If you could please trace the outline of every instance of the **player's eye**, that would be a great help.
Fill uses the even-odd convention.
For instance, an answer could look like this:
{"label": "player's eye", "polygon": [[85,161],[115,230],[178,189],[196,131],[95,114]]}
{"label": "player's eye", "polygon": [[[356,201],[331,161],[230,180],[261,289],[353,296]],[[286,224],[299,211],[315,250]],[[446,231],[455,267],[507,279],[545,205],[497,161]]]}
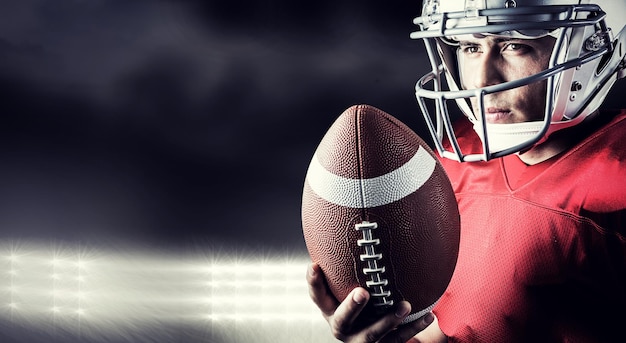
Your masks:
{"label": "player's eye", "polygon": [[475,54],[480,52],[480,48],[476,45],[468,44],[461,44],[461,46],[459,48],[462,53],[470,55],[471,54]]}
{"label": "player's eye", "polygon": [[511,42],[503,45],[502,50],[502,52],[506,52],[518,54],[523,54],[528,52],[532,49],[529,45]]}

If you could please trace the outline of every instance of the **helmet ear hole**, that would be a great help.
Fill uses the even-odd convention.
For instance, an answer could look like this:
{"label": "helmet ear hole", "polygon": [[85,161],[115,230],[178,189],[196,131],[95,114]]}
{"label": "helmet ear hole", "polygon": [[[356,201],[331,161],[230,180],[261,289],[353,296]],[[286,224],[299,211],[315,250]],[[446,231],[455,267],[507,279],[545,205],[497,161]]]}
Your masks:
{"label": "helmet ear hole", "polygon": [[621,54],[621,49],[622,51],[621,43],[618,48],[617,46],[617,42],[613,43],[613,48],[601,57],[597,67],[596,70],[596,76],[600,75],[604,69],[608,64],[608,63],[612,58],[613,54],[617,51],[616,50],[617,47],[620,51],[620,56]]}

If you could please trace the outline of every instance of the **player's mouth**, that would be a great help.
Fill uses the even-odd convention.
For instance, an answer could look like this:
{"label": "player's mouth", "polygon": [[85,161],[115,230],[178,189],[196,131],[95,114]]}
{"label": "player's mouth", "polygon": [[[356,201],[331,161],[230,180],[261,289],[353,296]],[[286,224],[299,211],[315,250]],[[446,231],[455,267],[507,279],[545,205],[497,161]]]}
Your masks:
{"label": "player's mouth", "polygon": [[485,112],[485,118],[487,122],[492,124],[497,123],[501,124],[510,122],[510,119],[512,115],[511,111],[507,109],[503,108],[492,107],[488,107]]}

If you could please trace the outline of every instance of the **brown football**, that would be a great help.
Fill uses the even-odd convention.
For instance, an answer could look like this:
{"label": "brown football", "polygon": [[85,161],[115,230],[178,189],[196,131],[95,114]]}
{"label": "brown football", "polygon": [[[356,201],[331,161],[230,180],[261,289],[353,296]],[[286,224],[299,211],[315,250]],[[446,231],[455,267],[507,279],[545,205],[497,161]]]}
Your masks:
{"label": "brown football", "polygon": [[417,319],[432,309],[447,287],[456,265],[460,234],[460,219],[455,196],[449,179],[433,152],[419,136],[402,122],[381,110],[368,105],[355,105],[343,112],[328,130],[316,150],[307,171],[302,196],[302,222],[304,239],[311,259],[320,265],[330,289],[338,300],[343,301],[354,287],[361,286],[369,290],[371,299],[363,314],[369,320],[377,318],[403,299],[412,304],[412,310],[405,323]]}

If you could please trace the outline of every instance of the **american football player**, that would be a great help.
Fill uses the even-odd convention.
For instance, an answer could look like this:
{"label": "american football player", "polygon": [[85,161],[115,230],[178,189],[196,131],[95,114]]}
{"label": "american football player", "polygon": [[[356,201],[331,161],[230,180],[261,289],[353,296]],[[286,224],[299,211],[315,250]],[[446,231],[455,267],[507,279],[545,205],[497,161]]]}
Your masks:
{"label": "american football player", "polygon": [[424,42],[432,69],[416,83],[416,96],[425,121],[454,188],[461,215],[461,240],[457,266],[448,288],[431,313],[412,323],[399,326],[410,305],[403,301],[393,312],[370,325],[360,325],[358,314],[370,298],[366,290],[357,287],[343,303],[338,303],[326,288],[320,267],[311,264],[307,278],[312,298],[326,318],[335,337],[346,342],[608,342],[624,340],[626,318],[626,206],[626,111],[600,108],[616,81],[626,76],[626,0],[424,0],[422,14],[413,21],[420,27],[410,37]]}

